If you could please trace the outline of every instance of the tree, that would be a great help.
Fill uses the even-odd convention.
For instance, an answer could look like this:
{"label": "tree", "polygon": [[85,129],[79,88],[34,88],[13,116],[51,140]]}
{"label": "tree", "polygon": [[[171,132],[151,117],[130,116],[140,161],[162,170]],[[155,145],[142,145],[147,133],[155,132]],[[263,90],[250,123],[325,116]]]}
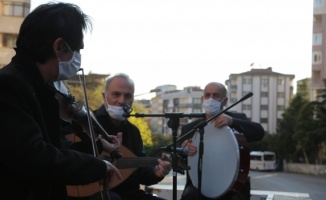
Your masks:
{"label": "tree", "polygon": [[324,85],[325,85],[324,89],[320,90],[320,92],[318,96],[317,101],[315,101],[316,108],[315,113],[316,122],[315,135],[317,135],[319,141],[318,145],[320,148],[320,155],[319,157],[322,163],[322,159],[326,160],[326,114],[326,79],[324,79]]}
{"label": "tree", "polygon": [[314,107],[315,107],[314,103],[306,103],[301,108],[297,119],[297,123],[295,127],[295,131],[292,137],[296,146],[297,151],[302,151],[302,153],[305,159],[306,163],[310,164],[309,163],[309,159],[313,159],[317,157],[318,149],[318,134],[316,134],[315,128],[311,128],[317,126],[316,122],[317,122],[314,118]]}
{"label": "tree", "polygon": [[[128,120],[137,127],[140,131],[142,137],[143,143],[143,144],[145,148],[150,147],[153,145],[152,136],[152,134],[148,124],[144,119],[144,118],[129,117]],[[133,112],[132,110],[131,114],[140,113],[144,113],[148,112],[146,108],[142,105],[136,102],[134,102],[132,108],[133,108]]]}
{"label": "tree", "polygon": [[294,159],[297,151],[297,145],[293,141],[293,136],[295,132],[296,126],[298,122],[298,118],[300,111],[302,107],[309,103],[308,81],[307,79],[302,81],[302,83],[298,87],[298,92],[291,101],[288,108],[284,112],[281,119],[278,124],[277,131],[275,137],[276,153],[281,156],[288,159]]}
{"label": "tree", "polygon": [[[103,99],[102,94],[104,90],[105,82],[100,82],[102,83],[97,83],[96,88],[93,83],[91,83],[92,87],[88,86],[87,82],[86,84],[86,94],[89,108],[92,110],[97,109],[101,104],[103,101]],[[86,105],[86,102],[83,87],[82,85],[78,85],[72,84],[67,83],[67,87],[69,88],[70,93],[74,96],[76,101],[79,101],[82,105]]]}
{"label": "tree", "polygon": [[297,116],[299,112],[299,110],[302,104],[302,97],[298,95],[294,97],[289,106],[282,115],[282,119],[279,121],[277,129],[276,138],[275,138],[277,146],[277,150],[276,153],[281,156],[289,159],[293,158],[293,155],[296,150],[296,147],[292,141],[292,136],[294,133],[295,125],[297,120]]}
{"label": "tree", "polygon": [[[296,141],[297,147],[298,149],[302,150],[305,157],[307,163],[316,161],[316,163],[320,163],[321,159],[319,153],[322,149],[323,145],[326,140],[326,122],[325,124],[326,118],[326,89],[322,89],[317,97],[317,100],[309,103],[303,106],[298,117],[297,125],[295,129],[295,133],[293,137]],[[324,80],[325,84],[326,87],[326,80]]]}

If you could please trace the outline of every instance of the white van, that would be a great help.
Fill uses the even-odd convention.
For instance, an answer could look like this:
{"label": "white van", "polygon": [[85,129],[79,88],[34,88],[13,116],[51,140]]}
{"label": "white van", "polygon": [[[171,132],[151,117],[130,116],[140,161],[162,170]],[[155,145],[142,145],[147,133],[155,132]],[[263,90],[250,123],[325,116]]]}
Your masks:
{"label": "white van", "polygon": [[250,169],[255,170],[267,171],[270,170],[276,170],[276,156],[274,152],[266,151],[251,151],[250,154]]}

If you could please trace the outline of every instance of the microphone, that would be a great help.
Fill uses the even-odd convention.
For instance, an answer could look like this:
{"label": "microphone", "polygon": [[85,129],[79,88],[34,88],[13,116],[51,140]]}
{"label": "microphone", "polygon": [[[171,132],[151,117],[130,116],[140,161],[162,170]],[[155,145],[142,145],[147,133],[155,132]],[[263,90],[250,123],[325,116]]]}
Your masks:
{"label": "microphone", "polygon": [[252,94],[254,93],[250,92],[249,93],[242,97],[239,101],[241,102],[247,99],[252,96],[254,95]]}
{"label": "microphone", "polygon": [[[186,148],[176,148],[176,153],[179,154],[184,155],[188,155],[188,148],[184,147]],[[173,153],[173,148],[170,146],[166,146],[165,147],[161,147],[158,149],[168,152]]]}
{"label": "microphone", "polygon": [[130,114],[132,111],[133,110],[131,106],[127,104],[126,103],[123,107],[124,113],[123,112],[123,117],[127,118],[130,117]]}

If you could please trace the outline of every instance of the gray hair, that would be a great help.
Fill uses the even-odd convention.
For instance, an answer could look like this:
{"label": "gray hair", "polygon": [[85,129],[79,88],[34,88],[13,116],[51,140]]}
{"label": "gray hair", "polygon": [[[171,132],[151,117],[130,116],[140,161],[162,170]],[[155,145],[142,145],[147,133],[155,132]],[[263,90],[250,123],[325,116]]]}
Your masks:
{"label": "gray hair", "polygon": [[107,90],[108,90],[109,86],[111,83],[113,79],[118,78],[122,78],[128,81],[130,85],[131,85],[133,90],[132,92],[133,94],[135,90],[135,86],[133,81],[127,74],[123,73],[117,73],[119,74],[115,74],[114,76],[108,78],[106,82],[105,89],[104,93],[106,94]]}

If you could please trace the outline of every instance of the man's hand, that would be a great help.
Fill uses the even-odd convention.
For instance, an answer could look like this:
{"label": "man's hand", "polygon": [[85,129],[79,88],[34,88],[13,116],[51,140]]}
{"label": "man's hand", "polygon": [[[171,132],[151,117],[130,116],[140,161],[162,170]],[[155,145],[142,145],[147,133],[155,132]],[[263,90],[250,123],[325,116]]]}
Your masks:
{"label": "man's hand", "polygon": [[169,160],[169,159],[168,155],[165,153],[162,154],[162,159],[158,159],[158,164],[155,168],[155,174],[156,176],[161,178],[166,176],[170,172],[171,168],[171,162],[167,160]]}
{"label": "man's hand", "polygon": [[233,121],[232,117],[229,116],[225,114],[222,114],[220,115],[211,122],[215,124],[213,125],[218,128],[220,128],[224,126],[228,126],[232,125]]}
{"label": "man's hand", "polygon": [[188,148],[188,156],[192,156],[195,155],[196,151],[197,153],[197,146],[196,146],[192,143],[192,139],[187,139],[189,140],[185,140],[182,144],[182,148],[186,148],[184,147]]}
{"label": "man's hand", "polygon": [[108,153],[112,152],[112,151],[116,150],[121,146],[122,142],[122,132],[120,132],[116,135],[118,136],[110,135],[109,136],[109,137],[112,141],[112,143],[111,143],[107,141],[104,138],[100,138],[101,141],[103,146],[103,150]]}
{"label": "man's hand", "polygon": [[102,160],[106,163],[107,169],[107,183],[110,183],[110,181],[113,176],[117,176],[117,177],[120,181],[122,178],[122,177],[119,170],[112,164],[108,161],[106,160]]}

